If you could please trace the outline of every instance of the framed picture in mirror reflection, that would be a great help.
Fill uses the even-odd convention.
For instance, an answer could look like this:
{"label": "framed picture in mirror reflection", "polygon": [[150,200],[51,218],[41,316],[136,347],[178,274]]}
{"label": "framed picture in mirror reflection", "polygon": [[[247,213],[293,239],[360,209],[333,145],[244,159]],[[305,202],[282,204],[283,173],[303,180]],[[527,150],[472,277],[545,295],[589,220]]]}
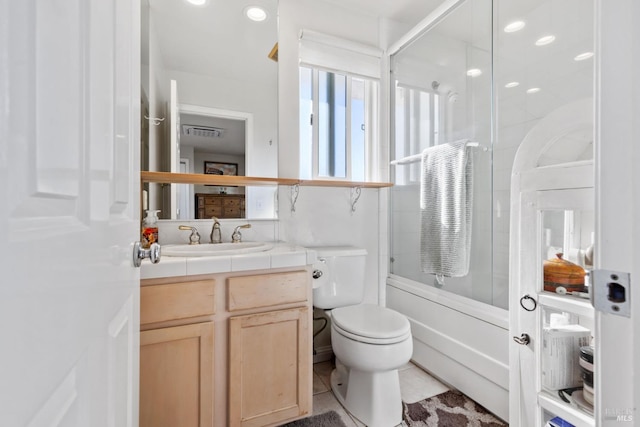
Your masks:
{"label": "framed picture in mirror reflection", "polygon": [[238,164],[236,163],[219,162],[213,161],[204,161],[204,173],[207,174],[220,175],[224,175],[237,176],[238,172]]}

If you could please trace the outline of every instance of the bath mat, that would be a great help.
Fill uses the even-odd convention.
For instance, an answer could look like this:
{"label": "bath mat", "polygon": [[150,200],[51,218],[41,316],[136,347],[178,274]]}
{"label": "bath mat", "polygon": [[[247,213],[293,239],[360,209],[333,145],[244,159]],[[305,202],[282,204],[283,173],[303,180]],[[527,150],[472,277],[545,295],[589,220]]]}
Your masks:
{"label": "bath mat", "polygon": [[346,427],[337,412],[333,411],[329,411],[324,413],[291,422],[280,427]]}
{"label": "bath mat", "polygon": [[498,427],[509,426],[507,424],[492,414],[480,405],[461,393],[450,389],[449,391],[412,404],[403,403],[403,419],[408,427],[458,427],[469,426]]}

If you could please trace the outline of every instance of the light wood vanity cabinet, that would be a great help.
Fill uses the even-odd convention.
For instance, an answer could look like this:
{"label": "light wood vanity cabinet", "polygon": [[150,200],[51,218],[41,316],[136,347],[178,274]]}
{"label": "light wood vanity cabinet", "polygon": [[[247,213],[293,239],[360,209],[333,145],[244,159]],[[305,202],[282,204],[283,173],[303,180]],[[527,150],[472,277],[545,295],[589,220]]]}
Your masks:
{"label": "light wood vanity cabinet", "polygon": [[141,287],[140,384],[140,427],[209,427],[213,425],[213,388],[214,324],[210,319],[215,309],[214,296],[215,280],[198,280],[181,283],[151,285]]}
{"label": "light wood vanity cabinet", "polygon": [[309,267],[283,269],[141,280],[140,427],[198,427],[227,426],[260,427],[273,426],[307,416],[311,413],[312,396],[311,289]]}

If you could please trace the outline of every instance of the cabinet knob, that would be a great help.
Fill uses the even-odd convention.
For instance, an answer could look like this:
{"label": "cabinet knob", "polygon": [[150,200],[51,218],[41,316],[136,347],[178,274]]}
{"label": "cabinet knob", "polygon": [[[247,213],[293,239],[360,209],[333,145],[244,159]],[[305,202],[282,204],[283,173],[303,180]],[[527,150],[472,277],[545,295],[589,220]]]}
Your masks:
{"label": "cabinet knob", "polygon": [[524,333],[519,337],[514,336],[513,339],[515,342],[521,345],[528,345],[530,342],[530,338],[528,334]]}

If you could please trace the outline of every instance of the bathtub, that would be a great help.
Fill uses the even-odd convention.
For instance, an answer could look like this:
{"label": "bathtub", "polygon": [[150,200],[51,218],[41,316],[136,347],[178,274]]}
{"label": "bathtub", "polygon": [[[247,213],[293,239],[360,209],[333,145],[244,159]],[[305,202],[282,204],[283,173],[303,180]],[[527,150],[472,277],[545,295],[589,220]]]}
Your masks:
{"label": "bathtub", "polygon": [[386,294],[386,306],[408,316],[411,325],[414,348],[412,361],[442,381],[454,388],[459,390],[504,420],[508,420],[509,355],[508,350],[509,336],[508,311],[404,278],[392,275],[387,279]]}

